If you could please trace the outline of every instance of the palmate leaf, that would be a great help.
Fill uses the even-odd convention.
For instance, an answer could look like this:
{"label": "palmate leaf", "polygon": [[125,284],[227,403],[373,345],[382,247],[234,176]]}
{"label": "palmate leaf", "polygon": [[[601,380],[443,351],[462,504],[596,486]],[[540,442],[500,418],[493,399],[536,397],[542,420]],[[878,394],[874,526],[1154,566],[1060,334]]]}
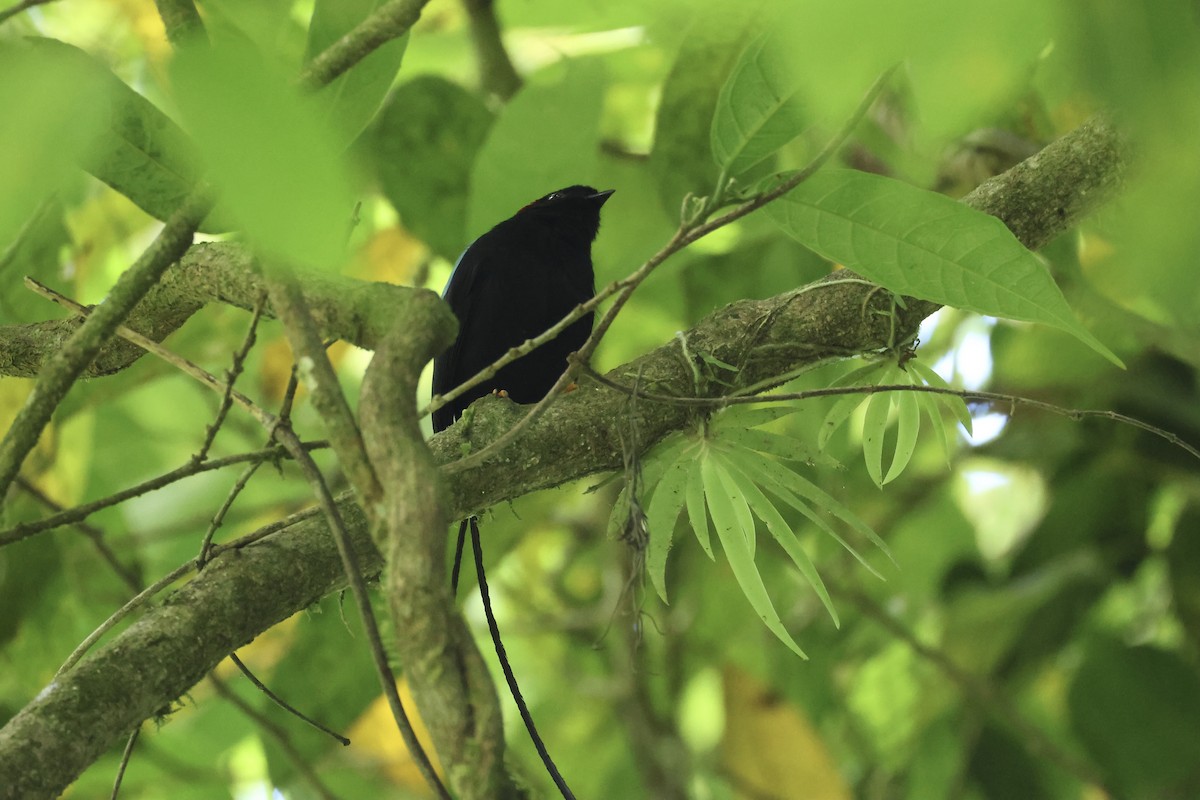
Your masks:
{"label": "palmate leaf", "polygon": [[[824,449],[830,437],[850,416],[853,412],[864,400],[863,395],[849,394],[838,400],[826,415],[819,430],[817,444],[819,448]],[[830,383],[830,387],[850,386],[880,383],[870,377],[875,373],[886,369],[886,362],[876,361],[853,370]]]}
{"label": "palmate leaf", "polygon": [[731,497],[727,492],[727,482],[733,482],[720,462],[720,457],[714,449],[707,447],[699,463],[707,501],[719,539],[735,577],[745,596],[768,629],[802,659],[808,657],[784,627],[773,605],[754,562],[753,552],[748,543],[754,535],[753,528],[748,532],[740,527],[740,521],[743,517],[735,508],[735,500],[745,504],[745,499]]}
{"label": "palmate leaf", "polygon": [[852,170],[828,170],[818,173],[767,208],[770,215],[790,235],[819,254],[844,265],[897,294],[908,295],[967,310],[1011,319],[1045,323],[1071,334],[1115,364],[1123,367],[1121,360],[1079,323],[1051,276],[1039,260],[1021,244],[1001,221],[940,194],[922,190],[892,179]]}
{"label": "palmate leaf", "polygon": [[694,450],[698,448],[694,444],[682,449],[674,460],[665,470],[655,487],[647,508],[647,524],[650,535],[646,558],[646,567],[654,587],[663,602],[668,602],[665,580],[665,567],[668,553],[672,545],[673,532],[680,512],[684,505],[689,474],[694,464]]}
{"label": "palmate leaf", "polygon": [[831,496],[800,475],[769,459],[746,459],[743,463],[757,481],[820,528],[825,533],[835,540],[869,571],[877,577],[882,577],[876,569],[843,537],[819,514],[814,512],[815,507],[840,520],[872,542],[891,559],[890,551],[877,534],[851,511]]}
{"label": "palmate leaf", "polygon": [[895,399],[895,406],[897,413],[897,435],[892,460],[887,473],[881,483],[886,484],[900,475],[908,464],[914,452],[920,428],[920,410],[915,392],[900,392]]}
{"label": "palmate leaf", "polygon": [[755,515],[765,523],[769,531],[791,559],[804,578],[818,595],[836,625],[840,628],[840,620],[828,592],[813,563],[776,507],[757,485],[745,465],[745,461],[751,457],[746,451],[730,450],[725,452],[730,473]]}
{"label": "palmate leaf", "polygon": [[706,507],[702,475],[697,462],[693,469],[689,470],[686,491],[686,502],[689,520],[692,528],[703,550],[710,559],[715,561],[715,555],[712,549],[710,538],[710,529]]}

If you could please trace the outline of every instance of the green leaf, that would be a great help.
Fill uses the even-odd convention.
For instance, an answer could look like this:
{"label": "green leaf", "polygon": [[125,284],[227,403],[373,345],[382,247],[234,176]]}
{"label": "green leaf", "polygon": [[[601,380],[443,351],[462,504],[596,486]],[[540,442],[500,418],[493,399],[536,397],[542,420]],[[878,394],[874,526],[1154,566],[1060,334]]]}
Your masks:
{"label": "green leaf", "polygon": [[920,409],[915,392],[900,391],[894,399],[897,412],[897,433],[892,460],[887,473],[882,480],[884,484],[889,483],[900,475],[909,463],[914,452],[920,428]]}
{"label": "green leaf", "polygon": [[775,610],[754,562],[754,557],[745,530],[739,530],[740,518],[727,494],[726,480],[720,476],[724,469],[719,465],[716,451],[709,449],[699,464],[706,496],[715,527],[730,566],[738,583],[747,599],[765,625],[786,645],[801,658],[808,658],[804,652],[785,629]]}
{"label": "green leaf", "polygon": [[711,560],[716,560],[711,545],[708,517],[705,502],[703,479],[700,467],[697,463],[694,468],[689,470],[686,491],[686,503],[690,524],[702,548]]}
{"label": "green leaf", "polygon": [[208,165],[208,174],[221,193],[221,200],[259,250],[288,264],[316,268],[333,268],[341,261],[354,203],[341,158],[343,148],[336,135],[327,127],[311,97],[301,98],[288,78],[274,72],[259,54],[242,44],[223,47],[196,46],[179,51],[172,65],[172,77],[181,109]]}
{"label": "green leaf", "polygon": [[882,575],[846,540],[823,518],[808,506],[809,501],[840,519],[880,548],[890,559],[891,555],[885,543],[863,522],[843,505],[798,474],[769,459],[755,459],[742,462],[755,474],[759,482],[816,525],[845,549],[871,573],[882,580]]}
{"label": "green leaf", "polygon": [[493,116],[481,99],[446,79],[435,76],[422,76],[396,87],[372,127],[374,160],[383,192],[400,215],[403,226],[426,242],[435,252],[453,263],[467,242],[466,218],[471,169],[493,122]]}
{"label": "green leaf", "polygon": [[665,581],[665,565],[670,548],[676,523],[685,501],[685,491],[689,472],[695,462],[690,450],[685,448],[666,470],[655,488],[647,509],[647,521],[650,537],[646,561],[646,566],[655,589],[664,603],[668,603]]}
{"label": "green leaf", "polygon": [[[817,443],[818,448],[824,449],[833,433],[846,421],[857,407],[865,401],[867,395],[854,393],[846,395],[837,400],[827,413],[818,432]],[[886,368],[886,362],[876,361],[850,371],[829,384],[831,388],[871,384],[878,384],[878,379],[867,381],[867,377]]]}
{"label": "green leaf", "polygon": [[[398,71],[409,39],[406,34],[380,45],[349,70],[321,89],[317,96],[319,102],[324,105],[328,124],[337,130],[343,145],[347,145],[358,136],[379,108]],[[384,0],[316,0],[309,28],[305,62],[309,61],[354,28],[381,4]]]}
{"label": "green leaf", "polygon": [[1172,652],[1145,646],[1129,647],[1117,641],[1102,639],[1090,645],[1067,697],[1072,727],[1094,760],[1112,780],[1117,796],[1152,798],[1193,796],[1200,773],[1200,738],[1194,737],[1195,721],[1200,718],[1200,683],[1193,663]]}
{"label": "green leaf", "polygon": [[571,184],[588,184],[595,180],[601,110],[604,104],[604,74],[600,63],[583,59],[575,59],[534,74],[505,106],[478,153],[471,175],[467,222],[467,237],[478,236],[531,201],[547,193]]}
{"label": "green leaf", "polygon": [[717,440],[734,442],[754,450],[769,453],[783,459],[811,463],[819,459],[829,465],[837,464],[832,459],[812,452],[807,444],[797,438],[751,428],[728,428],[720,433]]}
{"label": "green leaf", "polygon": [[892,179],[852,170],[828,170],[818,173],[768,208],[770,214],[787,233],[818,253],[852,269],[893,292],[981,313],[1017,320],[1042,322],[1070,333],[1116,365],[1123,367],[1122,361],[1078,322],[1052,277],[1036,256],[1028,251],[999,220],[939,194],[922,190]]}
{"label": "green leaf", "polygon": [[868,473],[876,486],[882,486],[882,452],[892,400],[890,393],[876,392],[869,397],[862,430],[864,459]]}
{"label": "green leaf", "polygon": [[[714,464],[714,468],[720,480],[739,527],[745,537],[747,546],[752,557],[756,552],[757,537],[756,526],[748,503],[724,465],[724,457],[719,457]],[[717,450],[713,452],[724,452]]]}
{"label": "green leaf", "polygon": [[947,430],[948,425],[942,417],[934,395],[926,393],[917,393],[915,399],[930,421],[930,426],[934,433],[943,452],[948,467],[951,465],[952,451]]}
{"label": "green leaf", "polygon": [[0,252],[4,251],[50,195],[77,173],[76,161],[86,156],[89,146],[104,124],[105,94],[110,87],[90,73],[80,70],[75,60],[61,58],[65,45],[48,53],[41,48],[30,49],[0,43],[0,105],[4,118],[0,132]]}
{"label": "green leaf", "polygon": [[[972,433],[972,418],[969,410],[962,397],[955,395],[924,395],[940,402],[949,408],[968,433]],[[917,359],[912,359],[906,364],[906,368],[917,375],[926,385],[943,389],[950,389],[949,384],[933,369]]]}
{"label": "green leaf", "polygon": [[800,77],[795,63],[787,57],[791,44],[770,32],[756,39],[745,49],[722,88],[711,126],[711,147],[716,162],[730,177],[739,175],[770,156],[801,133],[809,121],[800,94]]}
{"label": "green leaf", "polygon": [[840,628],[840,620],[824,583],[811,560],[775,506],[760,489],[746,470],[744,462],[749,457],[745,451],[731,451],[726,453],[729,472],[753,511],[766,525],[771,534],[791,559],[801,574],[817,594],[836,625]]}
{"label": "green leaf", "polygon": [[782,405],[778,403],[773,403],[758,407],[748,405],[736,406],[727,410],[718,416],[713,425],[714,429],[721,431],[727,428],[733,429],[756,428],[776,421],[799,411],[800,407],[794,404],[788,405]]}
{"label": "green leaf", "polygon": [[[197,183],[200,177],[199,154],[194,144],[173,120],[118,78],[101,62],[86,52],[56,40],[36,38],[30,40],[38,51],[69,65],[79,77],[97,88],[106,102],[106,124],[79,161],[85,170],[129,199],[145,212],[164,221],[177,209]],[[210,218],[201,227],[202,231],[215,232],[229,229],[228,221]]]}

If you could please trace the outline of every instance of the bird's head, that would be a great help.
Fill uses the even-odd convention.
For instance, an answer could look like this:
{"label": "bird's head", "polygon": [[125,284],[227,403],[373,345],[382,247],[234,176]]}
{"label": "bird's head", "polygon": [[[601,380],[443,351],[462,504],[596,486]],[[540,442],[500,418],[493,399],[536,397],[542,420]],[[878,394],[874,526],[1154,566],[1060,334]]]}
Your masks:
{"label": "bird's head", "polygon": [[537,219],[558,229],[576,231],[585,236],[588,242],[595,238],[599,228],[601,208],[614,190],[598,191],[590,186],[574,185],[549,193],[522,208],[517,214],[518,218]]}

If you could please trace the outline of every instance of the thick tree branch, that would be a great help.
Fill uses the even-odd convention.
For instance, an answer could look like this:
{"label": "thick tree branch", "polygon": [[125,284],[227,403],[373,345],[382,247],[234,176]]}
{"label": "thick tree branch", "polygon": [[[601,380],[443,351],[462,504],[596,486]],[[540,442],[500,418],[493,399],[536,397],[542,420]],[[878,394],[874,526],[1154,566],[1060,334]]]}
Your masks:
{"label": "thick tree branch", "polygon": [[[214,560],[198,577],[92,657],[54,682],[0,731],[0,787],[12,786],[19,797],[52,797],[101,753],[123,740],[133,727],[174,700],[228,653],[278,621],[345,584],[340,561],[323,521],[311,518],[282,529],[266,541]],[[620,432],[628,423],[624,396],[593,386],[564,397],[517,442],[481,466],[456,475],[450,483],[449,513],[437,512],[436,485],[425,476],[389,476],[419,494],[419,502],[385,510],[389,522],[415,525],[415,554],[426,562],[412,566],[438,579],[443,573],[428,549],[436,520],[457,517],[532,491],[621,465]],[[893,342],[890,326],[868,310],[887,298],[864,285],[836,280],[767,300],[737,302],[715,312],[687,333],[688,348],[739,366],[741,384],[767,384],[822,358],[883,349]],[[975,191],[965,202],[1000,216],[1028,246],[1047,242],[1113,193],[1123,174],[1122,148],[1108,123],[1095,119],[1021,165]],[[501,434],[521,412],[505,400],[481,401],[468,424],[459,424],[431,439],[434,463],[445,464],[460,457],[464,444],[476,449]],[[693,370],[674,341],[609,374],[622,380],[640,372],[643,385],[661,387],[664,393],[719,393],[721,384],[693,387]],[[363,403],[376,406],[370,430],[397,431],[405,452],[371,454],[380,463],[408,464],[412,473],[432,466],[413,439],[411,418],[386,419],[388,396],[369,397],[386,385],[365,385]],[[650,443],[690,423],[688,410],[643,402],[636,408],[643,441]],[[380,563],[361,511],[346,497],[340,507],[367,571],[378,571]],[[380,370],[408,374],[405,398],[412,392],[410,354],[403,356],[380,347]],[[911,335],[934,304],[912,302],[901,313],[898,336]],[[410,659],[442,659],[442,651],[405,654],[410,669],[419,669]],[[1033,211],[1006,202],[1009,190],[1019,192]],[[391,557],[404,561],[409,543],[392,543]],[[403,414],[412,404],[401,399],[391,413]],[[406,302],[423,302],[415,292],[399,292]],[[424,319],[418,306],[406,307],[413,319]],[[258,291],[241,295],[249,306]],[[405,363],[387,368],[393,358]]]}

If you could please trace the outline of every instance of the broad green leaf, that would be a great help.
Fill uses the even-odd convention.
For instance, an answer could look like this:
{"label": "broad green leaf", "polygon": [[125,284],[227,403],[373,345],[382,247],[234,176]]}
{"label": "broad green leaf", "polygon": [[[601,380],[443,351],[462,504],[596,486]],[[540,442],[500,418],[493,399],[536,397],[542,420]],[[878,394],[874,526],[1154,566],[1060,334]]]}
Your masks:
{"label": "broad green leaf", "polygon": [[1150,798],[1194,796],[1200,761],[1200,739],[1193,735],[1200,712],[1200,683],[1193,662],[1171,651],[1145,646],[1132,647],[1105,637],[1088,646],[1067,697],[1071,725],[1081,742],[1110,779],[1117,796]]}
{"label": "broad green leaf", "polygon": [[753,511],[766,525],[768,530],[794,563],[801,574],[817,594],[836,625],[840,628],[840,620],[828,592],[813,563],[773,503],[761,490],[746,470],[743,463],[749,456],[743,451],[731,451],[726,453],[729,472]]}
{"label": "broad green leaf", "polygon": [[688,194],[703,196],[712,192],[719,174],[711,154],[711,135],[713,120],[722,86],[745,46],[758,32],[760,23],[759,12],[763,4],[754,0],[735,4],[691,4],[691,19],[669,72],[663,82],[654,127],[654,143],[647,166],[654,177],[659,199],[670,219],[678,219],[682,199]]}
{"label": "broad green leaf", "polygon": [[454,263],[468,241],[466,219],[471,170],[493,121],[493,116],[480,98],[446,79],[435,76],[421,76],[397,87],[385,104],[372,127],[374,162],[384,194],[399,213],[404,226],[427,243],[439,255]]}
{"label": "broad green leaf", "polygon": [[863,423],[862,442],[865,462],[868,473],[876,486],[882,486],[882,451],[888,425],[888,419],[892,405],[891,393],[877,392],[869,396]]}
{"label": "broad green leaf", "polygon": [[887,473],[882,480],[884,484],[889,483],[900,475],[909,463],[914,451],[920,428],[920,409],[915,392],[901,391],[894,399],[897,412],[897,433],[892,460]]}
{"label": "broad green leaf", "polygon": [[668,603],[665,581],[665,566],[677,520],[685,501],[685,491],[689,472],[694,468],[695,462],[689,450],[684,450],[666,470],[655,488],[647,509],[647,521],[650,537],[646,560],[646,567],[656,591],[664,603]]}
{"label": "broad green leaf", "polygon": [[1080,324],[1044,265],[997,219],[941,195],[880,176],[851,170],[827,170],[817,174],[768,207],[770,214],[786,232],[811,249],[850,268],[891,291],[971,311],[1012,319],[1044,323],[1068,332],[1120,367],[1122,361]]}
{"label": "broad green leaf", "polygon": [[[105,101],[106,124],[80,159],[80,165],[88,172],[128,198],[145,212],[164,221],[177,209],[200,179],[199,155],[195,145],[173,120],[118,78],[101,62],[82,50],[52,39],[31,39],[38,51],[72,66],[79,76],[99,88]],[[210,217],[200,229],[211,232],[229,229],[228,220],[224,224]]]}
{"label": "broad green leaf", "polygon": [[[324,106],[329,123],[339,133],[342,144],[347,145],[358,136],[379,108],[399,69],[408,41],[407,33],[376,48],[354,66],[319,91],[317,99]],[[309,28],[305,62],[309,61],[354,28],[382,4],[383,0],[316,0]]]}
{"label": "broad green leaf", "polygon": [[801,133],[807,122],[807,113],[801,98],[799,72],[793,60],[787,57],[793,44],[769,31],[751,43],[743,52],[726,81],[719,97],[711,128],[711,147],[716,162],[728,176],[737,176],[770,156]]}
{"label": "broad green leaf", "polygon": [[689,520],[692,528],[702,548],[711,560],[716,560],[711,546],[708,516],[705,501],[701,470],[698,465],[693,469],[689,470],[686,491],[686,502]]}
{"label": "broad green leaf", "polygon": [[261,252],[297,266],[330,269],[341,261],[353,211],[353,197],[341,158],[343,148],[311,97],[301,98],[288,79],[272,70],[259,55],[247,47],[231,45],[223,48],[198,46],[181,50],[172,64],[172,75],[182,113],[203,154],[210,178],[221,192],[221,201]]}
{"label": "broad green leaf", "polygon": [[601,111],[604,104],[604,74],[599,63],[584,59],[575,59],[535,73],[505,106],[493,125],[477,155],[471,174],[467,221],[467,237],[473,238],[485,232],[530,202],[547,193],[572,184],[589,184],[595,181]]}
{"label": "broad green leaf", "polygon": [[739,530],[738,516],[726,494],[725,482],[719,475],[718,456],[715,451],[709,450],[701,461],[700,466],[706,496],[715,527],[730,566],[738,583],[747,599],[765,625],[785,644],[800,657],[807,658],[804,652],[785,629],[775,610],[755,564],[753,554],[744,531]]}
{"label": "broad green leaf", "polygon": [[87,155],[89,147],[103,127],[107,86],[92,74],[79,70],[76,60],[61,58],[59,49],[51,52],[0,43],[0,107],[4,120],[0,127],[0,253],[4,252],[50,195],[77,172],[76,162]]}

